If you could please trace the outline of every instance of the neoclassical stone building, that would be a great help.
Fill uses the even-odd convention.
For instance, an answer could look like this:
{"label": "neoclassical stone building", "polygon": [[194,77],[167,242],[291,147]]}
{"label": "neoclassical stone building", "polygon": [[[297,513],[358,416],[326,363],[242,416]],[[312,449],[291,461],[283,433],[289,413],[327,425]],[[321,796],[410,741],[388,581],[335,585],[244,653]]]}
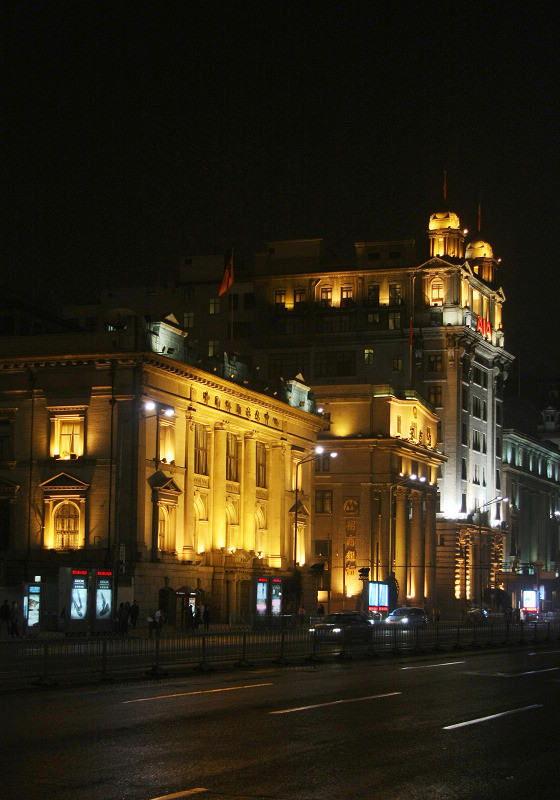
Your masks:
{"label": "neoclassical stone building", "polygon": [[[2,444],[0,467],[0,586],[13,586],[40,575],[43,584],[55,584],[61,567],[116,569],[120,600],[136,598],[143,609],[156,608],[161,588],[190,587],[213,608],[216,620],[251,614],[253,578],[257,575],[284,575],[292,563],[295,465],[312,452],[321,423],[308,388],[294,380],[266,393],[252,389],[250,377],[239,370],[224,378],[188,363],[183,331],[171,320],[162,323],[92,334],[56,335],[0,339],[0,428]],[[305,564],[311,553],[311,518],[299,519],[299,562]]]}

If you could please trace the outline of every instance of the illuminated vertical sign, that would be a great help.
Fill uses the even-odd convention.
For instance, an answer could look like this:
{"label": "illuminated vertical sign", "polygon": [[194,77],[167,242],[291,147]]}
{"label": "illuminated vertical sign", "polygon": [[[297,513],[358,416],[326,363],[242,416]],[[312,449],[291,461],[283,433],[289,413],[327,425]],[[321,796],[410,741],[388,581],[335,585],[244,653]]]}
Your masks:
{"label": "illuminated vertical sign", "polygon": [[263,616],[267,614],[268,596],[268,579],[264,577],[259,579],[258,577],[256,589],[256,608],[257,614]]}
{"label": "illuminated vertical sign", "polygon": [[273,616],[279,616],[282,612],[282,578],[273,578],[271,582],[271,612]]}
{"label": "illuminated vertical sign", "polygon": [[79,620],[86,619],[87,613],[88,575],[87,570],[72,570],[71,603],[70,618],[73,620]]}
{"label": "illuminated vertical sign", "polygon": [[96,604],[95,611],[96,619],[110,619],[112,615],[112,606],[113,584],[112,586],[113,575],[112,571],[98,571],[96,583]]}
{"label": "illuminated vertical sign", "polygon": [[388,611],[389,599],[388,589],[389,590],[388,584],[378,582],[370,581],[368,585],[368,611],[379,611],[381,612]]}
{"label": "illuminated vertical sign", "polygon": [[522,590],[522,607],[525,611],[536,612],[539,610],[538,597],[538,592],[535,590]]}

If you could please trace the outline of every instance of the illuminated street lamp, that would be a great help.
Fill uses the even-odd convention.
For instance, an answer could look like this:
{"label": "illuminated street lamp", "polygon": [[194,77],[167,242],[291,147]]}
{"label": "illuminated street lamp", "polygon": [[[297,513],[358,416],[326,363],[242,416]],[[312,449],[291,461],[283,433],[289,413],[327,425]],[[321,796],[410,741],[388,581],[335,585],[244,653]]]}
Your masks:
{"label": "illuminated street lamp", "polygon": [[[297,565],[297,541],[298,533],[299,487],[299,469],[304,464],[319,459],[324,453],[324,448],[320,445],[315,448],[314,453],[307,458],[297,462],[296,464],[295,479],[295,494],[294,517],[294,542],[293,559],[294,571]],[[334,451],[328,453],[330,458],[336,458],[338,454]]]}

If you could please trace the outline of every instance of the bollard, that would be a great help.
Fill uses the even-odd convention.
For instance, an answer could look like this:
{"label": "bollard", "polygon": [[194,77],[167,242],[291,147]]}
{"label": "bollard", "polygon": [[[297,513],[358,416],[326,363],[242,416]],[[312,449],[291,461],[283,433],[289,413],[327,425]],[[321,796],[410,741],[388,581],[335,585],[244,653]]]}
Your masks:
{"label": "bollard", "polygon": [[247,636],[246,633],[243,633],[242,644],[242,653],[240,659],[236,662],[235,662],[234,666],[239,667],[248,667],[252,666],[246,657],[246,640]]}
{"label": "bollard", "polygon": [[280,652],[278,658],[273,661],[273,663],[281,665],[285,665],[287,663],[284,657],[285,643],[285,638],[286,632],[282,631],[281,635],[280,648]]}

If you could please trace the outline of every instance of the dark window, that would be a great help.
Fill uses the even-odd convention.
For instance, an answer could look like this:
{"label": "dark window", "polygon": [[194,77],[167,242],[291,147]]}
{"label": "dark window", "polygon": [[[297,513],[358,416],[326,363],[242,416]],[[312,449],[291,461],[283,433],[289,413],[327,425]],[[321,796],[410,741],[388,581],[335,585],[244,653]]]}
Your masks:
{"label": "dark window", "polygon": [[390,305],[400,305],[402,302],[402,286],[399,282],[394,284],[389,284],[389,301]]}
{"label": "dark window", "polygon": [[380,288],[379,284],[370,284],[367,288],[367,299],[369,304],[375,305],[379,305],[379,296]]}
{"label": "dark window", "polygon": [[443,372],[443,358],[441,354],[432,354],[428,356],[428,372]]}
{"label": "dark window", "polygon": [[461,478],[464,480],[468,479],[467,478],[467,463],[465,458],[462,458],[461,463],[461,468],[462,466],[461,473]]}
{"label": "dark window", "polygon": [[318,490],[315,491],[315,512],[317,513],[332,514],[332,490]]}
{"label": "dark window", "polygon": [[429,387],[428,392],[428,399],[431,404],[435,407],[442,407],[442,389],[441,385],[434,385]]}

